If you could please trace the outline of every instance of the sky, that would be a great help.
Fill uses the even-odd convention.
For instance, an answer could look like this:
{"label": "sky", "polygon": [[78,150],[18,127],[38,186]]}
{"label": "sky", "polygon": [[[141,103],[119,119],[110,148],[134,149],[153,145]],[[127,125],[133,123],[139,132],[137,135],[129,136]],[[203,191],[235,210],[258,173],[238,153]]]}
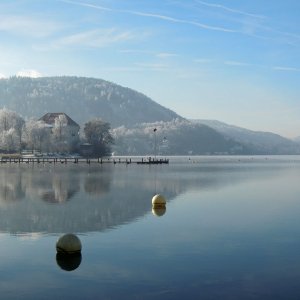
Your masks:
{"label": "sky", "polygon": [[160,104],[189,119],[212,119],[253,130],[268,131],[292,138],[300,135],[300,0],[294,0],[113,0],[0,0],[0,77],[21,76],[52,76],[71,75],[101,78],[138,91],[145,94]]}

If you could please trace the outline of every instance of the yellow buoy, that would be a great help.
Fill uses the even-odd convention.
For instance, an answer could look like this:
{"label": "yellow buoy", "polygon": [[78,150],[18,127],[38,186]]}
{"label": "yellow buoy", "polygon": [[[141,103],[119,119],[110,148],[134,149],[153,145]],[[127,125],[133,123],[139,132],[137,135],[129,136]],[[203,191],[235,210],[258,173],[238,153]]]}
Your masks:
{"label": "yellow buoy", "polygon": [[79,238],[75,235],[71,233],[63,235],[59,238],[56,244],[56,249],[58,253],[71,254],[81,253],[82,246]]}
{"label": "yellow buoy", "polygon": [[156,194],[152,199],[152,207],[155,208],[164,208],[166,205],[166,201],[164,197],[160,194]]}

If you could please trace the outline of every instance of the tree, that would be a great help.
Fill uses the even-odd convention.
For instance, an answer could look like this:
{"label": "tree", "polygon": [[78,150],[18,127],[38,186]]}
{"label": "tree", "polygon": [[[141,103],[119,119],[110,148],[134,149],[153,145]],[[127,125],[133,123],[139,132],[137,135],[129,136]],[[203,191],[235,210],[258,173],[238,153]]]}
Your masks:
{"label": "tree", "polygon": [[10,153],[16,151],[18,142],[17,136],[14,128],[9,128],[11,129],[2,132],[1,137],[1,148],[6,151]]}
{"label": "tree", "polygon": [[110,154],[111,150],[111,145],[112,145],[114,141],[112,136],[110,132],[110,124],[101,120],[102,119],[94,119],[84,124],[84,134],[87,142],[91,144],[93,147],[93,154],[98,157],[104,156]]}
{"label": "tree", "polygon": [[51,131],[50,130],[43,121],[29,120],[26,124],[25,131],[26,135],[25,140],[27,147],[33,150],[47,151],[50,145],[50,135]]}
{"label": "tree", "polygon": [[4,108],[5,109],[0,109],[0,147],[4,150],[11,152],[19,150],[20,152],[21,148],[21,143],[23,130],[25,122],[22,117],[15,112],[8,110]]}

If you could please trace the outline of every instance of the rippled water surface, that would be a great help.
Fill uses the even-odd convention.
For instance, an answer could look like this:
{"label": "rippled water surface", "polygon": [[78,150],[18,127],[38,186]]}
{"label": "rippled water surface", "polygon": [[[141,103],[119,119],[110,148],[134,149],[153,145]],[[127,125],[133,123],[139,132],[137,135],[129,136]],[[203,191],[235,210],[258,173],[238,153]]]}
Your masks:
{"label": "rippled water surface", "polygon": [[[1,299],[300,299],[300,157],[258,157],[184,157],[170,158],[170,165],[102,164],[80,165],[0,164],[0,283]],[[56,257],[55,243],[60,236],[70,232],[77,234],[83,245],[81,257],[63,260]],[[151,200],[156,193],[162,194],[167,200],[166,211],[152,211]]]}

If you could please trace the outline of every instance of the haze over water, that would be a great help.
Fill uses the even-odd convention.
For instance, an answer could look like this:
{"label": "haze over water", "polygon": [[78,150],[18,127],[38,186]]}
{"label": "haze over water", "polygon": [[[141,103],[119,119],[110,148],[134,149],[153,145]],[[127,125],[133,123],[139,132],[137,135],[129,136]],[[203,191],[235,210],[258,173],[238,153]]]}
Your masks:
{"label": "haze over water", "polygon": [[[295,156],[283,157],[187,157],[171,158],[168,166],[147,166],[119,164],[63,165],[0,165],[0,228],[1,232],[0,263],[1,274],[0,287],[3,299],[184,299],[299,299],[300,255],[299,229],[300,225],[299,181],[300,177],[300,158]],[[78,234],[83,246],[81,261],[61,261],[56,258],[55,243],[60,235],[70,232]],[[152,212],[151,199],[155,193],[161,193],[167,200],[166,212]]]}

